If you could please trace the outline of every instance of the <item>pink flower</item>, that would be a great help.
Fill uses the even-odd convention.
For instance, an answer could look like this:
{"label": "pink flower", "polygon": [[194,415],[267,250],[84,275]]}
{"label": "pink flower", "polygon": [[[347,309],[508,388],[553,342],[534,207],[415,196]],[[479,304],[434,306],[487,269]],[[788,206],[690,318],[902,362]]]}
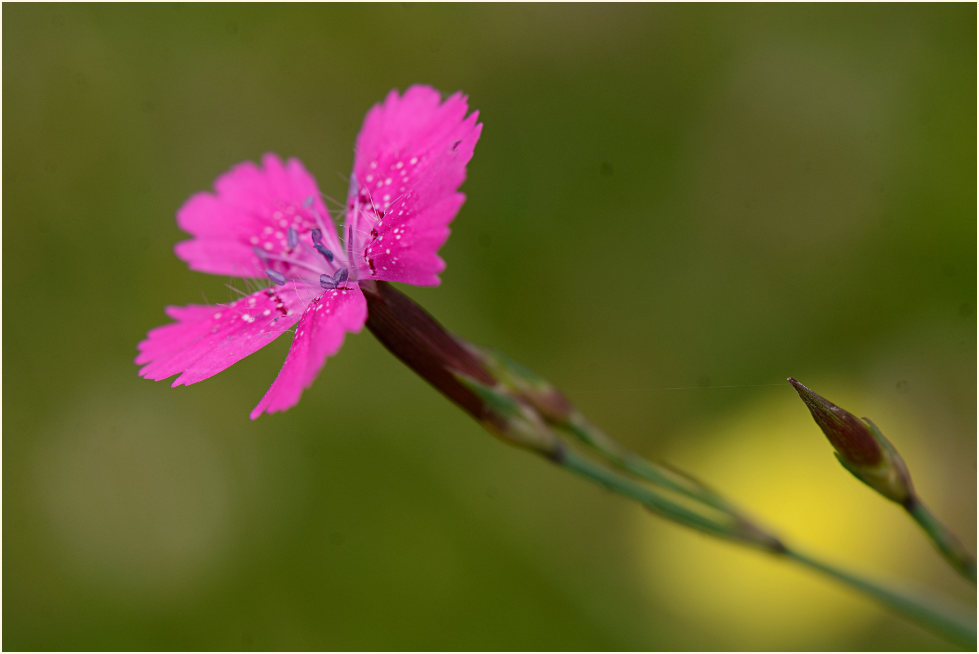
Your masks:
{"label": "pink flower", "polygon": [[417,285],[437,285],[445,262],[436,254],[449,235],[448,226],[465,200],[459,189],[481,131],[477,111],[467,116],[467,98],[459,92],[442,102],[439,92],[427,86],[412,86],[401,96],[395,90],[369,111],[357,139],[343,235],[338,236],[315,181],[296,158],[284,162],[275,154],[264,155],[261,167],[246,161],[215,180],[214,193],[204,192],[192,196],[177,213],[178,225],[194,237],[176,245],[175,253],[193,269],[211,273],[261,279],[271,282],[269,287],[225,305],[167,307],[166,312],[175,322],[153,329],[139,345],[140,376],[160,381],[179,373],[172,386],[195,383],[215,375],[295,327],[293,342],[278,376],[249,417],[292,408],[328,358],[340,349],[346,332],[359,332],[367,320],[367,305],[359,284],[373,280],[397,281]]}

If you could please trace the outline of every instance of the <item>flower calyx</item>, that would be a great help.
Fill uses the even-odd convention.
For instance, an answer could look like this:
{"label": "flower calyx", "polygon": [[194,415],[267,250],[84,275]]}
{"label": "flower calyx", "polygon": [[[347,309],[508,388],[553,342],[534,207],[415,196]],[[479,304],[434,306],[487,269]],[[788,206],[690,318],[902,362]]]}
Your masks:
{"label": "flower calyx", "polygon": [[535,451],[549,458],[558,458],[562,450],[560,440],[549,428],[535,406],[513,392],[479,354],[477,349],[451,333],[422,308],[388,283],[368,281],[361,284],[369,308],[366,326],[389,351],[449,399],[506,442]]}

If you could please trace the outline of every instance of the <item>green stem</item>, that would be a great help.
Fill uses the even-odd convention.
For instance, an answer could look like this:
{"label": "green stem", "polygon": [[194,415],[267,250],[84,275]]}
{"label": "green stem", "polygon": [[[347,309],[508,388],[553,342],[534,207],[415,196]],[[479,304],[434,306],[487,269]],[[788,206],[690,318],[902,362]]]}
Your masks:
{"label": "green stem", "polygon": [[883,605],[941,636],[946,638],[966,649],[976,649],[976,621],[964,616],[950,617],[954,614],[947,608],[940,608],[920,599],[910,597],[824,563],[791,549],[787,549],[783,555],[804,566],[833,578],[840,582],[873,598]]}
{"label": "green stem", "polygon": [[[367,326],[394,355],[495,434],[544,456],[556,464],[610,490],[637,501],[653,513],[705,533],[783,555],[871,597],[886,606],[964,646],[975,648],[976,638],[975,623],[953,618],[948,613],[787,549],[778,539],[755,525],[732,509],[721,497],[694,479],[645,461],[627,451],[584,420],[550,385],[510,366],[515,388],[500,381],[487,366],[494,363],[450,333],[425,311],[386,282],[372,282],[361,285],[369,306]],[[564,446],[547,426],[560,426],[593,448],[614,465],[633,475],[698,502],[697,511],[681,506],[628,475],[608,468]],[[949,543],[945,530],[922,506],[911,513],[938,543]],[[711,509],[711,515],[705,515],[701,509]]]}
{"label": "green stem", "polygon": [[559,457],[552,459],[557,465],[597,483],[611,491],[625,496],[637,501],[653,513],[705,533],[722,538],[756,546],[769,551],[780,551],[781,544],[774,538],[751,525],[736,519],[719,520],[704,516],[663,497],[654,491],[638,483],[632,479],[600,465],[570,449],[565,449]]}
{"label": "green stem", "polygon": [[951,566],[958,572],[975,584],[977,580],[976,560],[953,533],[939,521],[931,511],[916,497],[912,497],[904,507],[912,518],[922,527],[935,546]]}
{"label": "green stem", "polygon": [[908,619],[964,648],[976,649],[976,622],[956,615],[950,609],[937,607],[924,600],[908,596],[815,559],[783,545],[779,540],[744,523],[720,521],[706,517],[672,502],[626,476],[604,467],[570,449],[564,451],[554,462],[566,469],[601,485],[609,490],[637,501],[653,513],[710,535],[756,547],[774,554],[784,556],[808,568],[831,578],[867,596]]}
{"label": "green stem", "polygon": [[657,515],[711,535],[760,548],[771,553],[784,556],[814,571],[827,576],[875,600],[886,607],[966,649],[976,649],[976,623],[965,617],[955,615],[950,609],[937,607],[922,599],[914,598],[845,571],[784,546],[775,538],[761,532],[744,531],[744,525],[710,519],[676,504],[627,477],[600,465],[572,450],[567,450],[554,462],[567,470],[599,484],[611,491],[635,500]]}
{"label": "green stem", "polygon": [[652,463],[627,450],[603,432],[579,415],[575,415],[564,428],[579,440],[591,447],[612,464],[651,483],[670,490],[730,515],[736,515],[730,504],[712,490],[693,478],[683,474]]}

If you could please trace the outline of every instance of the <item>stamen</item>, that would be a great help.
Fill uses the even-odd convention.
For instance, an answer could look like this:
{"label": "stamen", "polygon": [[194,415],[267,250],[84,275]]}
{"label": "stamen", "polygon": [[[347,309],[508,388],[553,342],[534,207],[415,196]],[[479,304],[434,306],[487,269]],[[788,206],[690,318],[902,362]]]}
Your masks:
{"label": "stamen", "polygon": [[266,269],[265,273],[270,280],[275,284],[280,286],[286,284],[286,277],[281,273],[277,271],[270,269]]}
{"label": "stamen", "polygon": [[298,233],[294,227],[289,227],[287,234],[287,243],[290,250],[295,249],[298,245],[299,242],[298,237]]}
{"label": "stamen", "polygon": [[268,261],[268,253],[262,249],[254,245],[253,251],[263,264],[267,265]]}
{"label": "stamen", "polygon": [[[316,209],[309,206],[307,208],[313,216],[318,226],[319,237],[314,237],[314,243],[318,242],[322,237],[322,235],[326,228],[325,222]],[[313,198],[309,197],[308,199],[311,206]]]}
{"label": "stamen", "polygon": [[322,244],[323,233],[321,229],[317,228],[311,229],[311,236],[314,248],[330,263],[332,263],[334,259],[333,253]]}
{"label": "stamen", "polygon": [[314,201],[314,197],[312,196],[307,196],[303,202],[303,206],[308,209],[312,206]]}
{"label": "stamen", "polygon": [[347,281],[349,277],[348,268],[341,268],[331,276],[326,274],[321,274],[320,279],[320,283],[321,287],[327,290],[335,289],[337,286]]}

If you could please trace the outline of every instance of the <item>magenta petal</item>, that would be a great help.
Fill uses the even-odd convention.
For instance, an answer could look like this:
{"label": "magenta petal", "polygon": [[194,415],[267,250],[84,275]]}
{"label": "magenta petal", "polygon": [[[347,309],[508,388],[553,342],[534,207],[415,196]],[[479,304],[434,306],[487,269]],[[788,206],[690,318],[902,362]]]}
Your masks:
{"label": "magenta petal", "polygon": [[478,111],[466,116],[468,109],[466,97],[458,93],[442,102],[439,92],[427,86],[412,86],[401,96],[393,90],[383,104],[375,106],[368,114],[358,138],[353,178],[348,203],[349,230],[353,233],[354,266],[359,277],[405,282],[420,285],[436,285],[444,264],[436,253],[449,235],[448,227],[464,200],[458,189],[465,179],[466,169],[483,126],[477,123]]}
{"label": "magenta petal", "polygon": [[241,277],[255,278],[264,276],[264,265],[251,248],[242,246],[240,243],[226,239],[198,238],[177,243],[175,252],[179,258],[187,262],[191,269],[203,272]]}
{"label": "magenta petal", "polygon": [[265,346],[293,326],[298,319],[303,303],[295,291],[284,289],[266,290],[243,297],[230,305],[169,307],[167,313],[177,322],[152,329],[140,344],[136,364],[145,364],[138,373],[142,376],[156,381],[181,373],[172,386],[192,384],[212,376]]}
{"label": "magenta petal", "polygon": [[336,233],[315,181],[298,160],[291,159],[284,163],[276,154],[265,154],[261,167],[251,162],[240,163],[215,181],[215,193],[204,192],[195,194],[178,211],[177,220],[180,227],[196,238],[177,244],[176,253],[194,269],[210,273],[262,278],[265,266],[253,252],[257,248],[272,255],[285,256],[289,254],[288,232],[291,227],[308,242],[311,229],[319,227],[324,233],[324,240],[330,249],[340,250]]}
{"label": "magenta petal", "polygon": [[288,409],[297,403],[304,389],[308,387],[319,372],[328,357],[336,353],[342,345],[346,332],[360,332],[367,318],[366,301],[359,287],[353,283],[340,289],[329,290],[309,304],[299,321],[291,348],[279,374],[263,398],[249,415],[254,420],[264,412],[271,413]]}

